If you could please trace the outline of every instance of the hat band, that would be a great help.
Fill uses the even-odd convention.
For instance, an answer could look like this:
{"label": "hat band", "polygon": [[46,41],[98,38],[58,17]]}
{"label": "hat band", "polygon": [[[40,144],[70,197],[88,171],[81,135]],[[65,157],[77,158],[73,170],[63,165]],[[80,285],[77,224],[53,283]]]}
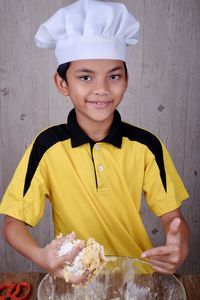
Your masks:
{"label": "hat band", "polygon": [[73,39],[61,40],[56,44],[55,54],[57,58],[59,65],[65,63],[77,60],[96,59],[112,59],[126,61],[126,46],[119,39],[107,37],[97,36],[95,37],[81,37]]}

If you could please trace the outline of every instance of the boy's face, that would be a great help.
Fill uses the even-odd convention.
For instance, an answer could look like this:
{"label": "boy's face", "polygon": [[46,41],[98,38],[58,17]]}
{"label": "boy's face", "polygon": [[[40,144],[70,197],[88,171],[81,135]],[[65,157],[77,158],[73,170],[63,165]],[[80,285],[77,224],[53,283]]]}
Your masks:
{"label": "boy's face", "polygon": [[108,60],[101,59],[97,60],[83,60],[71,62],[68,70],[67,71],[67,84],[63,79],[61,93],[70,97],[76,111],[77,121],[81,124],[90,122],[109,122],[112,120],[114,111],[121,101],[126,90],[128,81],[123,61],[117,60]]}

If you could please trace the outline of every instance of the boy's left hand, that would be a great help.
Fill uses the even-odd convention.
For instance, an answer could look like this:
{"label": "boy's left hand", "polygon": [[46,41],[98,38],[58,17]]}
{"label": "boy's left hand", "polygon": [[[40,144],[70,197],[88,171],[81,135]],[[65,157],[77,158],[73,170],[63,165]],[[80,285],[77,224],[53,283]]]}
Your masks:
{"label": "boy's left hand", "polygon": [[184,223],[180,218],[176,218],[171,221],[171,222],[169,226],[169,229],[166,236],[166,245],[164,246],[156,247],[148,250],[142,253],[141,256],[143,258],[149,258],[149,259],[153,266],[153,269],[158,272],[166,274],[170,274],[174,273],[177,269],[183,262],[185,259],[187,255],[187,250],[188,252],[187,246],[184,246],[183,239],[183,233],[180,229],[182,221]]}

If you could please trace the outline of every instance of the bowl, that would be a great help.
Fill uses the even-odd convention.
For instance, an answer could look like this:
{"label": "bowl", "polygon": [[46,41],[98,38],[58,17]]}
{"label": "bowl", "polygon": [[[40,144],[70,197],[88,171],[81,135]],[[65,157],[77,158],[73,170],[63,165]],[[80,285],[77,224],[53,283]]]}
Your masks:
{"label": "bowl", "polygon": [[52,274],[47,274],[42,280],[39,285],[37,295],[38,300],[112,300],[153,300],[187,300],[184,288],[180,281],[173,275],[164,275],[153,271],[151,264],[143,260],[125,257],[115,257],[106,257],[106,264],[103,270],[92,281],[85,285],[81,285],[73,287],[62,279],[57,278],[55,279]]}

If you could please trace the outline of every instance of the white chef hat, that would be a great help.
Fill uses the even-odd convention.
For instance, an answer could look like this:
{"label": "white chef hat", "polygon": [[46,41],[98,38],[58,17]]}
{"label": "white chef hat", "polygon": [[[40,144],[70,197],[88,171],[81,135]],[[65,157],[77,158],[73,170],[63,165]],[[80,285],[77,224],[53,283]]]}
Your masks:
{"label": "white chef hat", "polygon": [[44,23],[39,28],[35,36],[36,46],[43,48],[51,48],[55,49],[55,54],[59,65],[68,62],[85,59],[116,59],[126,61],[126,49],[128,45],[136,44],[138,40],[139,25],[138,21],[128,11],[124,4],[115,2],[108,2],[93,0],[78,0],[72,4],[60,9]]}

